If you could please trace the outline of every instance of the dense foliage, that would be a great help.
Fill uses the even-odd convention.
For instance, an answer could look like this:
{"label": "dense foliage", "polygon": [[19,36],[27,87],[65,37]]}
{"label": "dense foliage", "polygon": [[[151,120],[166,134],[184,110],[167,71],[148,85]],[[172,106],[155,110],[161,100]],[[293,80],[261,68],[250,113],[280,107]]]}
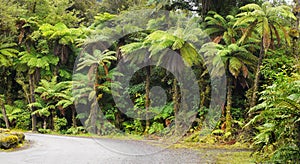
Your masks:
{"label": "dense foliage", "polygon": [[[259,160],[277,163],[300,163],[300,98],[299,1],[289,4],[283,1],[236,0],[232,1],[186,0],[104,0],[100,2],[95,0],[72,1],[68,0],[0,0],[0,73],[2,77],[0,83],[0,127],[24,129],[46,133],[53,131],[64,134],[77,134],[89,132],[99,135],[106,135],[120,133],[159,137],[177,134],[178,127],[185,127],[189,120],[195,119],[184,135],[199,138],[206,129],[214,129],[209,132],[224,143],[231,144],[242,139],[253,144],[254,152],[260,156]],[[178,79],[188,66],[198,79],[193,89],[199,90],[200,96],[188,98],[189,102],[181,98],[187,95]],[[131,69],[138,69],[138,64],[147,65],[134,73],[129,82],[129,86],[116,82],[126,75],[118,65],[123,62]],[[216,87],[214,81],[224,85],[224,97],[216,98],[222,89]],[[129,95],[132,105],[123,99],[124,95]],[[220,105],[211,106],[211,101],[216,100]],[[160,99],[152,99],[153,94],[161,95]],[[185,112],[183,117],[183,109],[194,109],[193,112]],[[192,75],[185,75],[186,80],[193,79]],[[137,15],[143,15],[146,19],[138,19]],[[179,55],[170,55],[170,50]],[[122,102],[117,104],[116,99]],[[163,62],[167,63],[162,67]]]}

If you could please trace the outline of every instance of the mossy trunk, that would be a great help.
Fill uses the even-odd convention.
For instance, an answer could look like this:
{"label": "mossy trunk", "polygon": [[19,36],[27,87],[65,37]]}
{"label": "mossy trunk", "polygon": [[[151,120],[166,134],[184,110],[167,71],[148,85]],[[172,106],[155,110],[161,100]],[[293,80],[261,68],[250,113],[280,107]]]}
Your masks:
{"label": "mossy trunk", "polygon": [[43,129],[47,129],[47,117],[44,117],[43,120]]}
{"label": "mossy trunk", "polygon": [[[98,108],[97,104],[98,102],[97,98],[95,98],[91,105],[90,114],[88,120],[89,118],[90,125],[89,123],[90,128],[90,132],[96,134],[97,132],[97,128],[96,124],[97,120],[97,106]],[[95,78],[94,80],[94,84],[93,88],[95,93],[95,97],[97,97],[97,89],[99,85],[98,82],[99,78],[98,69],[98,65],[96,64],[92,66],[91,69],[94,69]]]}
{"label": "mossy trunk", "polygon": [[227,94],[226,109],[226,117],[225,115],[226,121],[225,119],[226,125],[226,132],[231,132],[232,124],[231,110],[232,104],[232,82],[230,77],[227,77]]}
{"label": "mossy trunk", "polygon": [[6,109],[4,104],[5,103],[1,102],[1,110],[5,123],[7,129],[11,128],[10,127],[10,123],[6,113]]}
{"label": "mossy trunk", "polygon": [[180,126],[179,124],[179,120],[181,119],[177,118],[180,116],[178,116],[179,110],[179,93],[178,89],[177,82],[176,78],[174,78],[173,83],[173,96],[174,108],[175,124],[175,134],[178,134],[179,126]]}
{"label": "mossy trunk", "polygon": [[295,5],[293,9],[293,13],[297,19],[296,20],[295,24],[294,22],[294,27],[296,31],[297,32],[295,37],[293,37],[293,54],[295,57],[295,62],[297,67],[298,65],[298,70],[300,73],[300,67],[299,62],[300,64],[299,48],[299,30],[300,14],[300,0],[294,0],[294,3]]}
{"label": "mossy trunk", "polygon": [[55,122],[54,124],[54,118],[56,114],[54,113],[56,112],[51,110],[50,112],[49,121],[49,129],[54,130],[54,126]]}
{"label": "mossy trunk", "polygon": [[265,50],[262,42],[261,44],[261,48],[258,61],[256,70],[255,75],[254,83],[253,85],[252,96],[250,104],[250,107],[254,107],[256,105],[257,101],[257,97],[259,85],[260,77],[262,62],[263,59],[265,54]]}
{"label": "mossy trunk", "polygon": [[90,114],[88,119],[89,121],[90,122],[88,126],[90,126],[89,131],[94,134],[97,134],[96,117],[97,119],[97,108],[96,110],[97,106],[96,103],[98,102],[94,102],[91,106]]}
{"label": "mossy trunk", "polygon": [[[34,74],[29,74],[29,80],[30,100],[31,102],[29,103],[33,103],[35,102],[35,98],[34,94],[35,86]],[[32,131],[37,131],[37,126],[36,128],[37,122],[37,116],[34,114],[31,115],[32,119]],[[31,107],[31,111],[32,113],[36,111],[36,108],[35,107]]]}
{"label": "mossy trunk", "polygon": [[179,92],[178,94],[179,90],[178,92],[177,80],[175,79],[174,78],[173,85],[173,96],[174,108],[174,112],[175,116],[178,114],[179,110],[179,101],[178,103],[179,99]]}
{"label": "mossy trunk", "polygon": [[147,134],[150,126],[150,122],[148,114],[149,113],[150,101],[150,75],[151,71],[150,68],[151,70],[150,66],[148,66],[144,69],[146,69],[146,83],[145,88],[146,94],[145,101],[146,117],[146,124],[144,133]]}
{"label": "mossy trunk", "polygon": [[6,104],[12,105],[13,103],[14,96],[13,93],[14,92],[13,89],[13,84],[14,78],[11,74],[9,77],[8,75],[6,79],[7,81],[7,92],[5,93],[6,97]]}
{"label": "mossy trunk", "polygon": [[77,127],[76,116],[76,111],[74,106],[72,104],[71,108],[72,112],[72,127]]}

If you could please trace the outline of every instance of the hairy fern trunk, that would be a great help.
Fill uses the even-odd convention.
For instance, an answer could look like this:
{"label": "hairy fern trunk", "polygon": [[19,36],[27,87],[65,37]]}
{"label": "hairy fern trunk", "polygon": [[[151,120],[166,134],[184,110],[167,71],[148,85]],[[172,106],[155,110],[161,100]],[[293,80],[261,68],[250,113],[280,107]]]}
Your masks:
{"label": "hairy fern trunk", "polygon": [[[37,102],[35,100],[34,92],[35,88],[35,83],[34,74],[29,74],[29,81],[30,99],[31,103]],[[32,114],[31,116],[32,120],[32,131],[37,131],[37,118],[36,114]],[[35,107],[31,107],[31,111],[32,113],[36,111],[36,108]]]}
{"label": "hairy fern trunk", "polygon": [[151,70],[150,66],[148,66],[144,69],[146,69],[146,84],[145,88],[146,92],[145,104],[146,114],[146,124],[144,133],[146,134],[146,132],[147,134],[150,126],[149,114],[150,100],[150,75],[151,71],[150,68]]}
{"label": "hairy fern trunk", "polygon": [[227,79],[227,95],[226,110],[225,122],[226,124],[226,132],[231,132],[232,120],[231,114],[232,102],[232,80],[230,76],[231,75],[226,75],[228,76]]}
{"label": "hairy fern trunk", "polygon": [[259,86],[260,74],[261,70],[262,62],[263,59],[265,54],[265,50],[263,45],[263,41],[261,44],[261,47],[259,56],[256,70],[255,75],[253,87],[253,91],[251,100],[250,105],[250,107],[254,107],[256,105],[257,101],[257,94]]}
{"label": "hairy fern trunk", "polygon": [[6,113],[6,109],[4,104],[5,103],[1,102],[1,110],[4,120],[6,127],[8,130],[10,127],[10,123]]}

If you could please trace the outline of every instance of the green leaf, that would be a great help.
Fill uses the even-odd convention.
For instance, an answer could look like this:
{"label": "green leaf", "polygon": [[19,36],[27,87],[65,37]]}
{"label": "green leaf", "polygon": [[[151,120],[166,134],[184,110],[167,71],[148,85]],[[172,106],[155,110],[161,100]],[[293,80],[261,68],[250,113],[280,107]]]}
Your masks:
{"label": "green leaf", "polygon": [[240,60],[235,57],[234,57],[230,59],[229,62],[229,70],[232,75],[236,78],[237,78],[240,72],[243,65],[243,64]]}

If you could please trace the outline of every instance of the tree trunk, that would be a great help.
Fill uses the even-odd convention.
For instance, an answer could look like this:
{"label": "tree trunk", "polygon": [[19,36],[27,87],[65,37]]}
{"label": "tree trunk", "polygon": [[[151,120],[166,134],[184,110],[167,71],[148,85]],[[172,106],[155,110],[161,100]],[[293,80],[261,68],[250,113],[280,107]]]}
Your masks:
{"label": "tree trunk", "polygon": [[145,87],[146,93],[145,101],[146,117],[146,124],[144,133],[146,134],[148,131],[150,126],[150,122],[148,114],[149,113],[150,101],[150,75],[151,71],[150,68],[151,70],[150,66],[148,66],[144,69],[146,69],[146,83]]}
{"label": "tree trunk", "polygon": [[180,132],[177,130],[181,130],[179,128],[179,120],[181,119],[177,118],[180,116],[178,116],[179,110],[179,96],[177,82],[176,78],[174,76],[173,85],[173,96],[174,108],[175,124],[175,134],[177,134]]}
{"label": "tree trunk", "polygon": [[72,104],[71,108],[72,112],[72,127],[76,127],[77,126],[76,122],[77,124],[76,119],[76,111],[74,106]]}
{"label": "tree trunk", "polygon": [[201,14],[202,20],[204,20],[207,14],[211,7],[211,0],[201,0],[202,9],[201,10]]}
{"label": "tree trunk", "polygon": [[44,117],[43,120],[43,129],[47,129],[47,117]]}
{"label": "tree trunk", "polygon": [[[29,83],[30,93],[30,97],[31,103],[34,103],[35,101],[34,93],[35,87],[34,74],[29,74]],[[32,119],[32,131],[35,131],[33,132],[37,131],[37,126],[36,128],[37,122],[37,118],[35,114],[33,114],[31,115]],[[32,113],[36,110],[35,107],[31,107],[31,111]]]}
{"label": "tree trunk", "polygon": [[[231,132],[232,120],[231,114],[232,100],[232,84],[231,77],[228,77],[227,80],[227,99],[226,104],[227,102],[226,107],[226,127],[225,131],[227,132]],[[228,76],[230,76],[229,74]]]}
{"label": "tree trunk", "polygon": [[88,127],[89,126],[90,126],[89,130],[90,129],[89,133],[90,132],[94,134],[97,134],[96,117],[97,119],[97,108],[96,110],[97,106],[96,103],[98,102],[93,102],[93,104],[91,106],[90,114],[88,119],[89,121]]}
{"label": "tree trunk", "polygon": [[[90,123],[88,126],[90,126],[90,132],[96,134],[97,132],[96,120],[97,118],[97,100],[98,102],[97,98],[94,101],[96,102],[92,102],[91,107],[90,114],[88,119]],[[97,97],[97,90],[98,84],[99,86],[98,81],[99,76],[98,73],[98,66],[96,63],[95,65],[91,67],[91,69],[95,69],[94,72],[95,75],[94,88],[93,88],[95,92],[95,97]]]}
{"label": "tree trunk", "polygon": [[55,117],[54,111],[51,110],[50,112],[49,121],[49,129],[54,130],[54,123],[55,125],[54,120],[54,115]]}
{"label": "tree trunk", "polygon": [[13,89],[13,82],[14,78],[13,75],[14,77],[13,72],[10,76],[6,76],[7,78],[6,77],[7,82],[7,86],[6,99],[6,104],[12,105],[13,103],[13,95],[14,97],[13,92],[14,92]]}
{"label": "tree trunk", "polygon": [[262,61],[264,57],[265,51],[263,44],[263,41],[261,44],[261,48],[258,61],[255,75],[255,79],[254,79],[252,98],[251,97],[250,107],[254,107],[256,105],[257,101],[257,94],[259,86],[260,74],[261,70],[260,68],[262,65]]}
{"label": "tree trunk", "polygon": [[[293,11],[294,11],[293,13],[297,19],[295,23],[294,22],[294,27],[298,34],[299,34],[299,30],[300,14],[300,0],[294,0],[295,5]],[[299,53],[299,45],[298,47],[299,39],[298,37],[293,38],[293,55],[295,56],[296,64],[298,67],[298,71],[300,71],[299,58],[300,58]]]}
{"label": "tree trunk", "polygon": [[299,26],[300,14],[300,0],[294,0],[295,5],[293,10],[294,12],[295,17],[297,18],[295,26],[298,30]]}
{"label": "tree trunk", "polygon": [[178,114],[179,110],[179,104],[178,99],[179,101],[179,95],[178,90],[177,81],[174,77],[173,86],[173,94],[174,108],[174,112],[175,116]]}
{"label": "tree trunk", "polygon": [[3,102],[1,104],[1,110],[5,123],[7,129],[11,128],[10,127],[9,119],[8,118],[6,112],[5,106]]}

